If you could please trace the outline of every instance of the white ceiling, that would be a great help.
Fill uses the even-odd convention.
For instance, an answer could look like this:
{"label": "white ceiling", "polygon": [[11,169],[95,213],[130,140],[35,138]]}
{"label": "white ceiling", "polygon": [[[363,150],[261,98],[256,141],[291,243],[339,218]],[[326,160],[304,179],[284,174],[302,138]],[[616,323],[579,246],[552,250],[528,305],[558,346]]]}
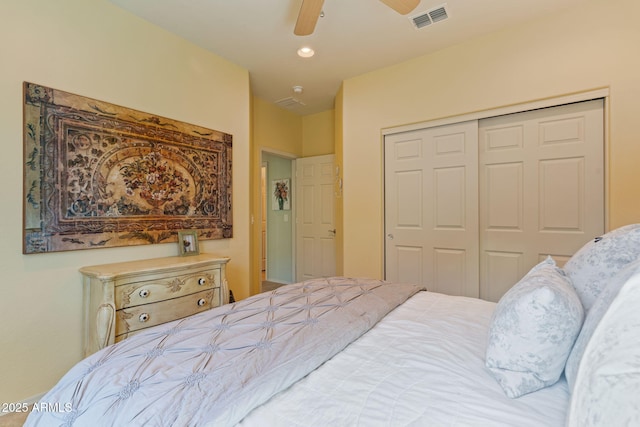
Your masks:
{"label": "white ceiling", "polygon": [[[289,108],[302,116],[332,109],[334,98],[343,80],[456,44],[470,38],[522,23],[535,18],[553,14],[585,0],[422,0],[417,8],[408,15],[402,16],[377,0],[325,0],[324,16],[318,20],[314,34],[307,36],[294,36],[293,30],[302,0],[109,0],[114,4],[249,70],[253,94],[269,102],[294,97],[306,105]],[[410,17],[445,4],[450,18],[418,30],[413,27]],[[317,52],[313,58],[304,59],[297,56],[296,51],[303,46],[310,46]],[[298,84],[305,89],[301,95],[294,94],[292,87]]]}

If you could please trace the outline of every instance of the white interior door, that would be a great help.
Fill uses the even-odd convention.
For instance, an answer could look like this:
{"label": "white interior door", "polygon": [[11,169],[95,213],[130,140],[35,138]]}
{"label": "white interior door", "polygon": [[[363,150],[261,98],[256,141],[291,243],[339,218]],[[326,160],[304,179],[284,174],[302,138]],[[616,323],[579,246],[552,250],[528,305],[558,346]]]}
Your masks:
{"label": "white interior door", "polygon": [[534,265],[550,254],[561,265],[588,240],[604,232],[603,100],[595,100],[481,120],[479,125],[480,197],[480,297],[495,302]]}
{"label": "white interior door", "polygon": [[296,159],[296,208],[297,212],[296,247],[296,280],[300,281],[320,277],[330,277],[335,275],[335,233],[334,192],[335,168],[334,155],[326,155]]}
{"label": "white interior door", "polygon": [[478,296],[478,194],[477,185],[478,163],[478,137],[477,120],[463,123],[431,128],[385,136],[385,276],[387,280],[424,284],[431,291],[455,295]]}

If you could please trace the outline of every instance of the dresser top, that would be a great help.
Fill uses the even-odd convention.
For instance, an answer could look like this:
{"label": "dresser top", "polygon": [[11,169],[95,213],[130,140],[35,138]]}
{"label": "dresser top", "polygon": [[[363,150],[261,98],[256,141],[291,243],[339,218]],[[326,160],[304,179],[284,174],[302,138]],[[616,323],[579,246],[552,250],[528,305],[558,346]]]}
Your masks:
{"label": "dresser top", "polygon": [[198,255],[188,256],[178,256],[148,259],[122,262],[90,266],[83,267],[78,271],[87,276],[94,277],[102,279],[129,274],[137,274],[154,271],[160,269],[164,270],[181,269],[187,267],[193,267],[204,266],[214,264],[225,264],[231,259],[227,257],[222,257],[206,253],[202,253]]}

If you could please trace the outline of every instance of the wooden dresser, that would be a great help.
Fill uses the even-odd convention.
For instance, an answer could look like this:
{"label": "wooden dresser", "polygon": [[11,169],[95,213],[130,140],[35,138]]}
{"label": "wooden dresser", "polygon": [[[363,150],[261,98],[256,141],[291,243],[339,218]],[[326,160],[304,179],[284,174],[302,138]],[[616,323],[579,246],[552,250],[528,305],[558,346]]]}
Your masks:
{"label": "wooden dresser", "polygon": [[225,273],[228,258],[214,256],[210,254],[200,254],[193,256],[169,257],[91,266],[80,268],[83,277],[84,323],[84,353],[85,357],[109,345],[122,340],[146,328],[178,319],[216,307],[227,302],[229,293]]}

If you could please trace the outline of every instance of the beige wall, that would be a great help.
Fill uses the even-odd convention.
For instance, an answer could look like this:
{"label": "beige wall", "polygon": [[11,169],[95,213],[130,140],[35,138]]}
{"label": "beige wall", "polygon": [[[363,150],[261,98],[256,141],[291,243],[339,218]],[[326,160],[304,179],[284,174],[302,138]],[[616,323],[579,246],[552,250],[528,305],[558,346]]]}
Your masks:
{"label": "beige wall", "polygon": [[30,398],[48,390],[81,356],[82,287],[78,268],[84,265],[175,255],[177,251],[176,243],[46,254],[22,255],[22,81],[28,81],[233,134],[234,236],[231,240],[201,241],[201,250],[232,257],[228,270],[229,280],[241,298],[249,294],[249,150],[250,112],[249,77],[247,71],[127,13],[105,0],[15,0],[0,2],[0,142],[2,149],[0,160],[0,192],[3,202],[0,225],[0,269],[2,276],[0,287],[0,402],[14,402]]}
{"label": "beige wall", "polygon": [[640,3],[636,0],[593,0],[580,7],[520,26],[472,40],[395,66],[350,79],[343,83],[342,122],[344,185],[344,275],[383,277],[382,143],[381,129],[576,93],[599,88],[610,90],[607,139],[609,228],[640,221],[640,142],[640,129],[638,122],[640,91],[640,56],[637,52],[640,44],[640,27],[636,24],[640,12]]}
{"label": "beige wall", "polygon": [[335,146],[334,141],[335,137],[334,114],[334,109],[315,114],[302,116],[303,144],[303,157],[317,156],[331,154],[335,153]]}
{"label": "beige wall", "polygon": [[252,128],[251,193],[251,213],[253,220],[251,228],[252,243],[251,280],[251,294],[260,293],[262,246],[261,217],[261,196],[260,173],[262,152],[265,151],[294,158],[303,156],[303,146],[302,117],[294,113],[281,108],[258,97],[252,97]]}
{"label": "beige wall", "polygon": [[251,211],[254,220],[251,228],[252,238],[252,245],[251,294],[260,292],[261,248],[261,227],[260,180],[261,154],[264,151],[292,158],[306,157],[335,153],[334,109],[310,115],[303,116],[279,107],[259,97],[252,97],[252,124]]}
{"label": "beige wall", "polygon": [[254,149],[267,149],[278,152],[287,153],[296,157],[303,156],[303,140],[302,117],[267,101],[257,97],[253,97],[252,114],[252,136]]}

